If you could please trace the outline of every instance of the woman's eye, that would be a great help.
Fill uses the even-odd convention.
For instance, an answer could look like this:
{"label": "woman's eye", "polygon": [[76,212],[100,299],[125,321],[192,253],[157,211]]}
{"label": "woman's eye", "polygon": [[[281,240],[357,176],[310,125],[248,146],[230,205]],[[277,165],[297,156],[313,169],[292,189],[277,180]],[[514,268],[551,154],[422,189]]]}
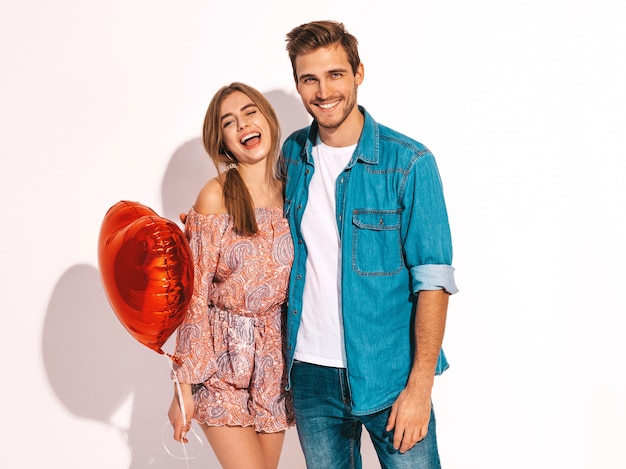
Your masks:
{"label": "woman's eye", "polygon": [[223,124],[223,128],[225,128],[231,125],[234,122],[231,120],[227,121],[226,120]]}

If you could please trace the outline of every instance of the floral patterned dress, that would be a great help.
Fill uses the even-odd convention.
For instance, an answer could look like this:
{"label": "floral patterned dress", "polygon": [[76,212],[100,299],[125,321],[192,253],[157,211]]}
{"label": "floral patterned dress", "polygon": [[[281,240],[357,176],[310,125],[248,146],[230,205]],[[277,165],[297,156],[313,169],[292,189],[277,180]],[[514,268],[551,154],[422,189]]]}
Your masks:
{"label": "floral patterned dress", "polygon": [[203,215],[190,209],[186,222],[186,233],[193,254],[195,267],[193,295],[186,316],[178,330],[175,356],[181,364],[175,365],[174,372],[179,382],[192,384],[195,405],[194,419],[212,426],[254,426],[256,431],[277,432],[293,425],[293,416],[289,394],[285,391],[286,379],[282,331],[282,306],[286,298],[289,274],[293,258],[293,246],[287,222],[280,207],[255,208],[258,231],[254,236],[243,236],[234,232],[231,217],[227,214]]}

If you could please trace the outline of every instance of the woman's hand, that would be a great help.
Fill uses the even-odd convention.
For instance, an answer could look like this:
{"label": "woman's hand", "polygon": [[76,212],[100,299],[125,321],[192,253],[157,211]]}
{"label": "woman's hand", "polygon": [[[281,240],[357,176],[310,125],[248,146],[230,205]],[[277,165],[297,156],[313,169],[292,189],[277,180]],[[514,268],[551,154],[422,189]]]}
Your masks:
{"label": "woman's hand", "polygon": [[169,420],[174,430],[173,438],[177,441],[186,443],[189,441],[185,438],[185,434],[191,429],[191,419],[193,415],[194,407],[194,403],[190,384],[181,383],[180,386],[182,394],[183,403],[185,411],[186,421],[184,422],[180,405],[180,401],[176,384],[174,390],[174,394],[168,413]]}

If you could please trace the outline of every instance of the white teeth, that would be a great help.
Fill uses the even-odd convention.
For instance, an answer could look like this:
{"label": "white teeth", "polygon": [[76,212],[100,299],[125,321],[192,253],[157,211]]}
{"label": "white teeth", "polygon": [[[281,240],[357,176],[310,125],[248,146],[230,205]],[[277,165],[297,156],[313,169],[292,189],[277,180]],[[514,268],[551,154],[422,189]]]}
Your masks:
{"label": "white teeth", "polygon": [[335,103],[325,104],[320,104],[319,107],[321,107],[323,109],[329,109],[337,105],[339,103],[337,102],[333,102]]}
{"label": "white teeth", "polygon": [[240,141],[242,144],[244,143],[251,138],[258,137],[260,137],[260,133],[256,132],[254,133],[252,133],[248,134],[241,139]]}

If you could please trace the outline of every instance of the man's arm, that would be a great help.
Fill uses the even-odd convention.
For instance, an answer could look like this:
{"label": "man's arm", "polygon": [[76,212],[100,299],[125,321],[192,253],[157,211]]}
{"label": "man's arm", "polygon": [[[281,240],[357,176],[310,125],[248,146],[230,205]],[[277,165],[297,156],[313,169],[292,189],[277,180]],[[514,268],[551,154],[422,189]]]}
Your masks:
{"label": "man's arm", "polygon": [[387,426],[387,431],[394,429],[394,447],[402,452],[408,451],[427,434],[431,410],[431,394],[434,381],[435,371],[444,335],[449,295],[445,290],[419,291],[414,331],[416,344],[414,361],[406,387],[399,395],[392,407]]}

